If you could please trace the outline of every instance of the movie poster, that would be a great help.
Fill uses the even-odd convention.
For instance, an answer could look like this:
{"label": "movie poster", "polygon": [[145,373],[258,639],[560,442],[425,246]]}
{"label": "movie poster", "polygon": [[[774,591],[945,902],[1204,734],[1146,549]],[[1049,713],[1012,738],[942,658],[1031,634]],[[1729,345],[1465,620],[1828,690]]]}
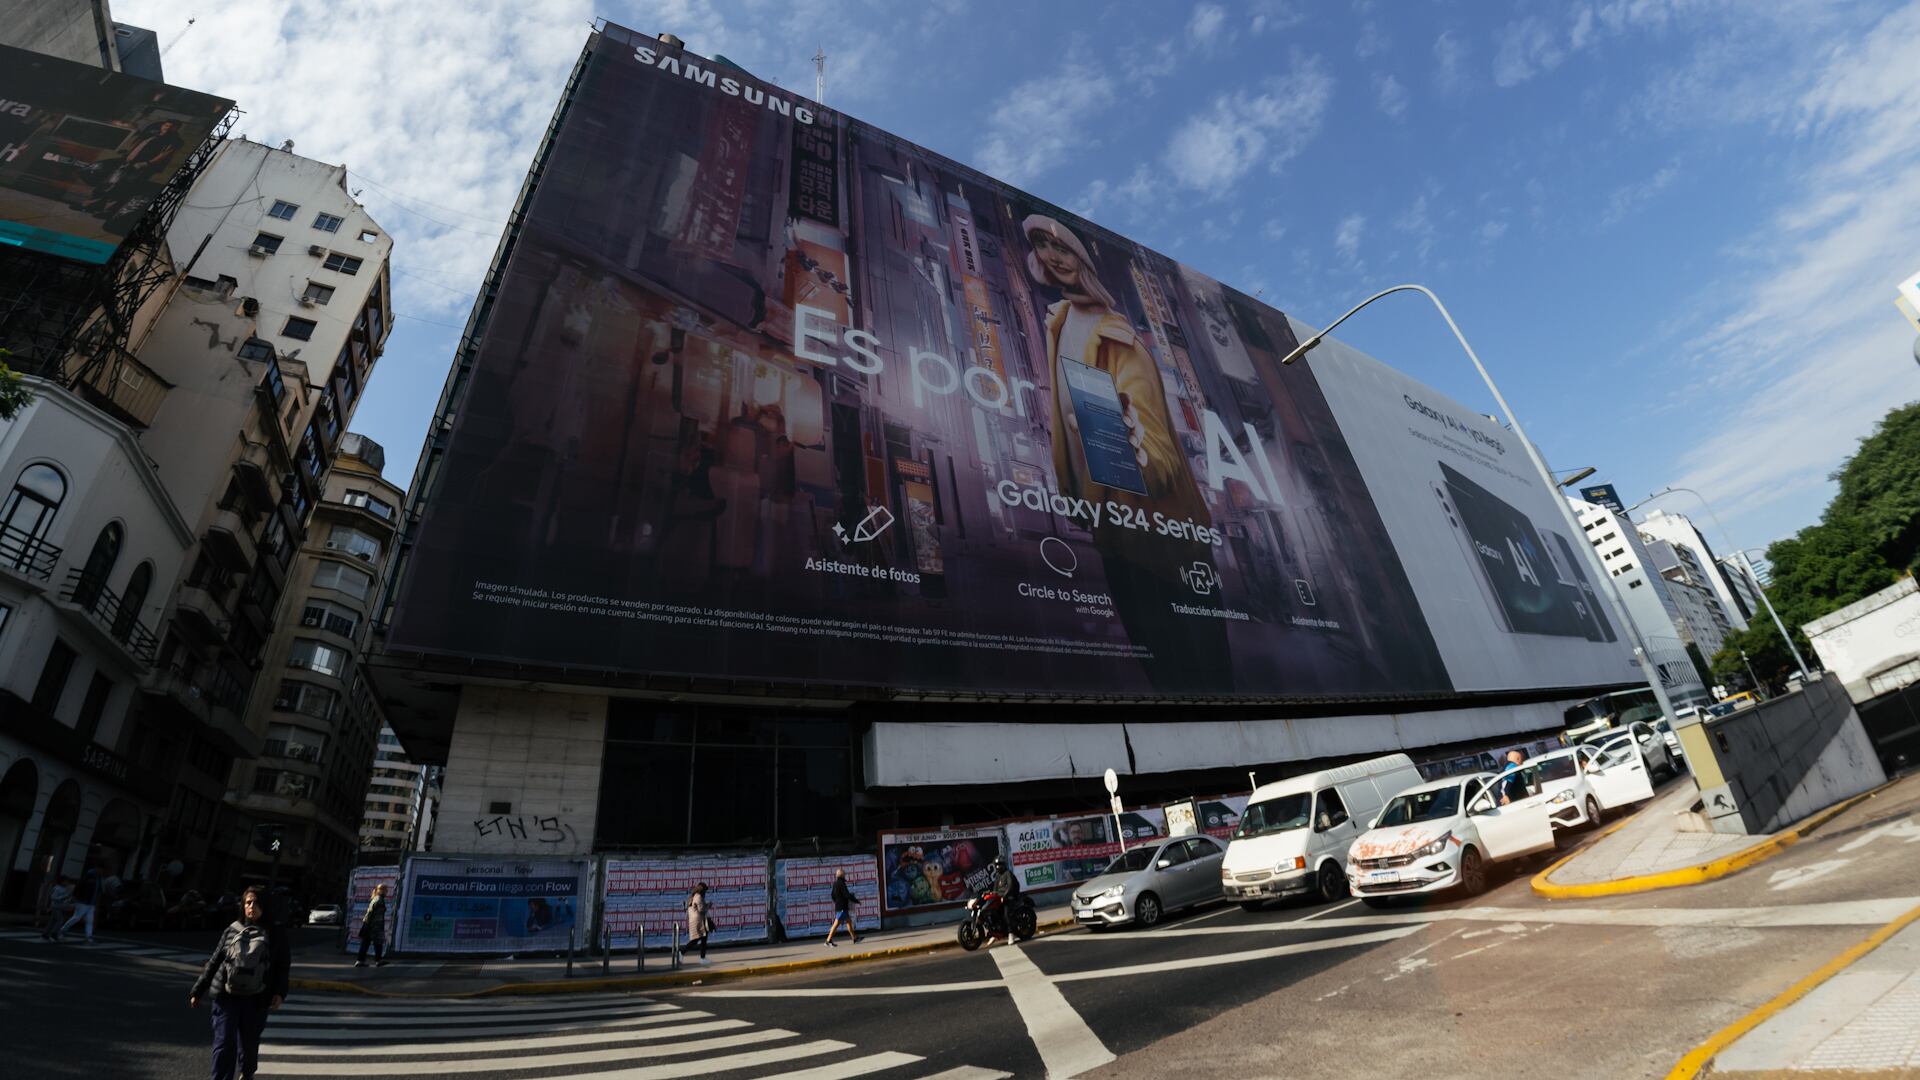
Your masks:
{"label": "movie poster", "polygon": [[983,826],[913,833],[882,833],[880,840],[885,909],[888,913],[956,905],[979,893],[990,881],[990,863],[1004,851],[1005,837],[1000,826]]}

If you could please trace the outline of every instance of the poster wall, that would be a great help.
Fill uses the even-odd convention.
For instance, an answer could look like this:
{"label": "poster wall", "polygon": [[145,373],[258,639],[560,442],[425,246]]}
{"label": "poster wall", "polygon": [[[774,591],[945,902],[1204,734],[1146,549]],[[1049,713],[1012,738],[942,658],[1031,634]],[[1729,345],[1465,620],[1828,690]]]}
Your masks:
{"label": "poster wall", "polygon": [[[1300,335],[1284,314],[1163,255],[888,134],[646,36],[609,25],[596,36],[483,332],[407,575],[400,587],[393,648],[607,671],[1015,694],[1083,692],[1136,697],[1429,697],[1462,688],[1583,685],[1619,678],[1626,651],[1614,638],[1542,631],[1560,616],[1446,603],[1452,580],[1480,572],[1474,550],[1432,544],[1439,523],[1389,525],[1380,505],[1418,502],[1431,520],[1437,482],[1539,512],[1551,495],[1404,433],[1402,394],[1384,384],[1335,409],[1318,362],[1279,366]],[[1445,644],[1493,634],[1525,639],[1494,667]],[[1378,455],[1419,452],[1419,475],[1368,467]],[[1413,397],[1452,417],[1473,414],[1422,389]],[[1482,500],[1479,528],[1501,513]],[[1393,449],[1365,450],[1385,430]]]}
{"label": "poster wall", "polygon": [[[1003,826],[1011,848],[1011,861],[1024,889],[1031,890],[1065,886],[1097,876],[1121,851],[1122,844],[1115,838],[1115,820],[1111,813],[1093,813],[1033,821],[1012,821]],[[1120,815],[1119,832],[1129,846],[1167,836],[1164,809],[1154,807],[1125,811]]]}
{"label": "poster wall", "polygon": [[1005,850],[1006,838],[1000,825],[917,832],[887,832],[880,835],[881,867],[884,877],[884,906],[888,914],[955,905],[980,891],[988,879],[990,863]]}
{"label": "poster wall", "polygon": [[159,194],[234,103],[225,99],[8,46],[0,46],[0,177],[0,243],[95,264],[106,262]]}
{"label": "poster wall", "polygon": [[708,884],[707,896],[715,926],[711,944],[766,941],[768,937],[769,882],[768,861],[764,855],[730,857],[686,858],[607,858],[606,867],[605,919],[612,948],[636,948],[640,927],[645,926],[648,948],[667,947],[677,928],[681,942],[687,940],[688,922],[685,903],[698,883]]}
{"label": "poster wall", "polygon": [[878,863],[873,856],[857,856],[781,859],[775,862],[775,886],[776,908],[784,931],[789,938],[825,935],[836,915],[831,893],[836,871],[842,871],[856,903],[853,909],[855,930],[879,929],[882,901],[882,889]]}
{"label": "poster wall", "polygon": [[427,953],[494,953],[567,948],[571,931],[582,944],[593,923],[594,882],[590,860],[505,860],[415,857],[408,861],[402,888],[397,946],[401,951]]}
{"label": "poster wall", "polygon": [[347,900],[343,907],[347,932],[345,951],[357,952],[359,948],[361,925],[375,886],[385,885],[388,897],[387,915],[383,944],[391,945],[396,935],[399,921],[397,913],[402,909],[397,897],[399,866],[386,867],[355,867],[350,876]]}

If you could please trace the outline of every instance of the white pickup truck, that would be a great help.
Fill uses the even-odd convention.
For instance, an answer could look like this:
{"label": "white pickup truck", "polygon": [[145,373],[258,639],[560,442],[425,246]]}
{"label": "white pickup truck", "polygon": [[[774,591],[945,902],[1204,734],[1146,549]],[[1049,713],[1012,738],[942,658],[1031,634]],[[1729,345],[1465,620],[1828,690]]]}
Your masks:
{"label": "white pickup truck", "polygon": [[1499,806],[1498,778],[1490,772],[1429,782],[1403,791],[1388,802],[1370,829],[1355,840],[1348,851],[1347,868],[1351,892],[1374,906],[1389,896],[1437,892],[1456,888],[1465,895],[1476,895],[1485,890],[1487,865],[1554,849],[1555,842],[1549,807],[1540,800],[1517,806]]}

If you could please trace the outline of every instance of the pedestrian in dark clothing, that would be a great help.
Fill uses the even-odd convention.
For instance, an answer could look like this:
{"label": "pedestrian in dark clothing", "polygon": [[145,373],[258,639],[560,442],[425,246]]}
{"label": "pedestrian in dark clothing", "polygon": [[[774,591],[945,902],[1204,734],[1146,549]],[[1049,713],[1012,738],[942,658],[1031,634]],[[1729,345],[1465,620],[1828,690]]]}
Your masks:
{"label": "pedestrian in dark clothing", "polygon": [[370,946],[375,956],[375,966],[386,966],[384,940],[386,915],[385,884],[375,886],[360,928],[360,942],[355,967],[364,967]]}
{"label": "pedestrian in dark clothing", "polygon": [[832,898],[836,912],[826,938],[826,944],[831,947],[835,946],[834,935],[843,922],[852,941],[857,944],[859,939],[855,930],[853,908],[859,901],[852,893],[845,880],[845,873],[843,869],[836,869],[834,882],[832,888]]}
{"label": "pedestrian in dark clothing", "polygon": [[69,879],[63,875],[54,879],[47,896],[48,911],[47,918],[41,933],[42,939],[60,940],[62,927],[73,892]]}
{"label": "pedestrian in dark clothing", "polygon": [[95,912],[101,890],[101,876],[97,868],[88,866],[74,892],[74,913],[53,935],[57,941],[66,931],[84,922],[86,944],[92,944],[94,937]]}
{"label": "pedestrian in dark clothing", "polygon": [[268,922],[263,890],[248,888],[242,898],[242,917],[227,927],[193,987],[188,1004],[195,1009],[211,993],[213,1042],[211,1080],[251,1080],[257,1067],[259,1045],[270,1011],[280,1008],[289,988],[290,952],[284,931]]}

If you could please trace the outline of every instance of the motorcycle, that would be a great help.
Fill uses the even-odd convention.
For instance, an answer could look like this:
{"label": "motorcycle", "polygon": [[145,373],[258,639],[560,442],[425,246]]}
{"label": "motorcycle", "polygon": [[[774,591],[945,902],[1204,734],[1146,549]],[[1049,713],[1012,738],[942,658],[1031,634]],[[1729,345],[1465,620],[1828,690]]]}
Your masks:
{"label": "motorcycle", "polygon": [[958,928],[958,940],[965,951],[973,951],[1003,931],[995,916],[1004,908],[1005,929],[1010,929],[1014,937],[1022,941],[1030,939],[1037,933],[1037,913],[1032,899],[1024,894],[1018,896],[1009,904],[997,893],[989,891],[966,902],[966,914]]}

